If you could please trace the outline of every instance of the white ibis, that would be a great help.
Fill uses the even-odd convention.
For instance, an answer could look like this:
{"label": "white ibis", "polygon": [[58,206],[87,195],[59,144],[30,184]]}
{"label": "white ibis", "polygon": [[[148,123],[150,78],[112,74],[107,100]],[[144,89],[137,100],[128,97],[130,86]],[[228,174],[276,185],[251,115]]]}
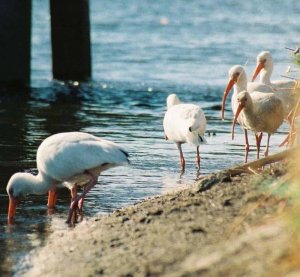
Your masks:
{"label": "white ibis", "polygon": [[[48,202],[49,208],[55,207],[56,199],[56,187],[60,185],[66,186],[70,188],[72,193],[72,200],[69,215],[67,222],[70,222],[75,217],[78,210],[81,210],[84,198],[88,191],[96,184],[98,175],[103,171],[116,166],[129,163],[128,154],[115,143],[102,139],[87,133],[79,132],[67,132],[53,135],[45,139],[38,148],[36,158],[38,173],[36,176],[29,173],[16,173],[10,177],[7,187],[7,192],[9,196],[9,201],[8,222],[12,224],[16,211],[16,207],[20,198],[28,194],[43,194],[49,191]],[[77,186],[84,186],[83,193],[77,197],[76,192]]]}
{"label": "white ibis", "polygon": [[[225,107],[226,99],[233,86],[234,90],[231,100],[231,103],[233,114],[235,114],[238,106],[237,97],[241,91],[246,90],[251,93],[257,90],[267,92],[273,90],[269,86],[262,84],[251,82],[247,82],[247,76],[244,67],[240,65],[236,65],[231,67],[229,71],[229,80],[223,95],[221,115],[222,119],[224,119]],[[243,122],[243,117],[242,115],[238,118],[238,122],[243,129],[245,138],[245,163],[247,162],[248,158],[249,149],[249,145],[247,129]],[[259,158],[260,145],[262,137],[262,134],[255,134],[257,150],[257,158]]]}
{"label": "white ibis", "polygon": [[252,80],[253,82],[257,77],[260,72],[260,83],[263,84],[268,85],[272,88],[274,93],[277,97],[281,99],[283,105],[284,111],[284,116],[286,120],[290,123],[290,117],[289,119],[290,112],[294,109],[297,102],[298,98],[294,90],[296,85],[296,81],[286,80],[279,80],[271,81],[271,77],[273,70],[273,59],[271,53],[268,51],[262,51],[257,57],[257,65],[255,71],[253,75]]}
{"label": "white ibis", "polygon": [[234,129],[236,122],[240,115],[244,116],[243,117],[243,123],[246,128],[251,130],[255,132],[266,132],[268,135],[267,144],[265,154],[265,156],[268,156],[270,136],[277,130],[284,120],[283,107],[281,100],[272,93],[268,93],[254,92],[250,94],[246,91],[241,91],[237,96],[237,100],[238,106],[234,118],[232,126],[232,137],[234,137]]}
{"label": "white ibis", "polygon": [[[267,85],[271,86],[275,95],[281,100],[283,105],[284,111],[284,117],[292,129],[292,113],[296,108],[297,104],[299,100],[299,88],[296,88],[296,81],[290,80],[279,80],[271,81],[271,77],[273,70],[273,59],[271,53],[268,51],[263,51],[257,55],[257,65],[255,70],[253,74],[252,81],[256,79],[259,74],[260,76],[260,82]],[[289,141],[289,134],[285,139],[280,145],[283,145]],[[299,111],[296,111],[295,115],[299,115]]]}
{"label": "white ibis", "polygon": [[271,81],[271,77],[273,70],[274,65],[272,56],[270,52],[268,51],[263,51],[258,54],[256,61],[257,61],[257,65],[253,74],[252,78],[252,82],[254,82],[258,75],[260,74],[260,83],[267,84],[265,85],[270,85],[274,90],[279,89],[293,89],[295,85],[295,81],[291,80],[279,80]]}
{"label": "white ibis", "polygon": [[192,104],[188,103],[182,103],[179,99],[176,94],[172,94],[167,97],[167,110],[164,117],[163,124],[166,139],[173,141],[176,144],[180,154],[180,158],[182,173],[185,168],[185,160],[183,154],[181,145],[184,143],[188,143],[196,147],[196,162],[199,170],[200,168],[200,162],[199,145],[207,143],[204,135],[206,128],[206,118],[201,108],[197,105]]}

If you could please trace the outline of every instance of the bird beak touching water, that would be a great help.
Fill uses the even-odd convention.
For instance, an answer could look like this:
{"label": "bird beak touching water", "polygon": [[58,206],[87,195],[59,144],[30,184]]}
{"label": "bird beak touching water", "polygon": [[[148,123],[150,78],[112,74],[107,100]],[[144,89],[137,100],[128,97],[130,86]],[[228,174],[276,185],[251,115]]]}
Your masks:
{"label": "bird beak touching water", "polygon": [[260,72],[264,67],[264,62],[260,62],[257,66],[254,73],[252,79],[252,81],[253,83]]}
{"label": "bird beak touching water", "polygon": [[234,130],[236,122],[240,113],[243,109],[245,106],[243,103],[239,103],[239,105],[236,112],[232,125],[232,132],[231,130],[232,136],[232,141],[234,138]]}
{"label": "bird beak touching water", "polygon": [[222,103],[221,116],[222,120],[224,120],[225,104],[227,97],[229,93],[236,81],[235,79],[230,79],[228,83],[224,92]]}
{"label": "bird beak touching water", "polygon": [[14,217],[16,213],[16,208],[19,202],[19,200],[10,195],[9,197],[9,201],[8,216],[8,224],[12,224],[13,222]]}

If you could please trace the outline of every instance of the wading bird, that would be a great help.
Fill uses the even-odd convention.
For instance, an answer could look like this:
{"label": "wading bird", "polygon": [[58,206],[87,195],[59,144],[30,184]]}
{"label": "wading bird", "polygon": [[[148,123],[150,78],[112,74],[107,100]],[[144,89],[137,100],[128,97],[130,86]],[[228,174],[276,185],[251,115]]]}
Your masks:
{"label": "wading bird", "polygon": [[[12,224],[16,211],[16,207],[21,197],[30,194],[43,194],[49,191],[48,202],[48,208],[54,208],[56,201],[56,190],[57,186],[62,185],[68,187],[71,191],[72,198],[67,223],[76,221],[76,215],[78,211],[81,212],[84,198],[88,191],[96,185],[97,178],[103,171],[116,166],[129,163],[128,154],[115,143],[102,139],[87,133],[79,132],[67,132],[53,135],[47,138],[42,142],[37,151],[36,161],[37,163],[38,175],[35,176],[29,173],[16,173],[10,177],[7,187],[7,192],[9,196],[9,201],[8,222]],[[82,185],[83,189],[82,194],[77,196],[77,187]]]}
{"label": "wading bird", "polygon": [[244,127],[255,132],[265,132],[268,134],[266,150],[265,151],[265,156],[268,156],[270,136],[279,128],[282,123],[284,119],[283,112],[283,106],[281,100],[272,93],[268,93],[254,92],[250,94],[246,91],[241,91],[237,96],[237,100],[238,106],[234,118],[232,126],[232,139],[234,136],[234,128],[238,118],[242,115]]}
{"label": "wading bird", "polygon": [[176,94],[172,94],[167,97],[167,110],[164,117],[163,123],[165,138],[172,141],[176,144],[180,154],[180,158],[182,173],[185,169],[185,161],[182,150],[182,143],[188,143],[196,147],[196,162],[199,170],[200,168],[200,159],[199,146],[206,143],[206,140],[204,136],[206,128],[206,118],[202,110],[199,106],[193,104],[187,103],[182,103],[179,99]]}
{"label": "wading bird", "polygon": [[[241,91],[247,90],[251,93],[255,91],[260,91],[267,92],[272,91],[270,87],[263,84],[256,83],[252,82],[247,82],[247,76],[244,67],[240,65],[236,65],[231,67],[228,74],[229,78],[228,83],[224,92],[222,103],[221,116],[222,120],[224,120],[225,107],[226,99],[233,86],[233,94],[231,99],[231,103],[233,114],[236,114],[237,109],[238,105],[237,99],[238,95]],[[240,125],[243,129],[245,140],[245,164],[248,160],[249,146],[248,133],[243,120],[242,114],[237,120]],[[259,158],[260,146],[262,137],[262,133],[255,133],[257,152],[257,158]]]}
{"label": "wading bird", "polygon": [[[273,70],[274,65],[272,56],[269,51],[263,51],[257,55],[257,65],[255,70],[253,74],[252,81],[256,79],[259,74],[260,76],[260,83],[272,87],[274,94],[282,101],[284,112],[284,117],[290,126],[292,126],[292,114],[295,112],[295,116],[299,116],[299,112],[295,111],[299,98],[299,88],[297,88],[297,84],[295,80],[279,80],[271,81],[271,77]],[[287,137],[281,144],[282,145],[289,141],[289,134]]]}
{"label": "wading bird", "polygon": [[273,70],[274,65],[272,56],[270,52],[268,51],[261,51],[263,52],[259,53],[256,60],[257,64],[254,72],[252,77],[252,81],[253,83],[259,74],[260,74],[260,83],[264,84],[269,85],[276,91],[276,89],[284,89],[291,90],[293,89],[295,85],[295,81],[289,80],[279,80],[271,81],[271,77]]}

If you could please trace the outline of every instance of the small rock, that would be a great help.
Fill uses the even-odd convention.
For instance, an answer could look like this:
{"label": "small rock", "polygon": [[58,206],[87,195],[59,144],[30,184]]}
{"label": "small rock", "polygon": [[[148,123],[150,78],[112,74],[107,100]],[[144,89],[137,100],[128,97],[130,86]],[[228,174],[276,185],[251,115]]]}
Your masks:
{"label": "small rock", "polygon": [[203,228],[199,226],[196,226],[191,228],[192,233],[207,233],[207,231]]}
{"label": "small rock", "polygon": [[231,206],[232,204],[231,200],[232,202],[232,199],[227,199],[223,202],[223,206]]}
{"label": "small rock", "polygon": [[139,222],[142,223],[143,223],[147,224],[151,222],[151,217],[145,217],[141,218]]}
{"label": "small rock", "polygon": [[154,209],[149,211],[147,214],[148,215],[152,215],[157,216],[162,214],[163,212],[163,210],[158,208],[159,209]]}
{"label": "small rock", "polygon": [[143,223],[146,221],[147,217],[145,216],[143,216],[139,218],[138,221],[138,222]]}
{"label": "small rock", "polygon": [[95,270],[95,274],[99,275],[103,275],[104,273],[104,269],[97,269],[99,270]]}
{"label": "small rock", "polygon": [[123,216],[125,217],[122,217],[121,222],[123,223],[130,220],[127,216]]}
{"label": "small rock", "polygon": [[97,244],[98,241],[95,239],[92,243],[93,245]]}
{"label": "small rock", "polygon": [[209,189],[215,185],[216,184],[220,182],[220,179],[216,177],[218,176],[212,175],[202,179],[199,183],[198,181],[197,186],[194,192],[198,193]]}
{"label": "small rock", "polygon": [[226,182],[231,182],[232,180],[230,176],[228,175],[223,175],[225,176],[221,178],[221,182],[228,183]]}

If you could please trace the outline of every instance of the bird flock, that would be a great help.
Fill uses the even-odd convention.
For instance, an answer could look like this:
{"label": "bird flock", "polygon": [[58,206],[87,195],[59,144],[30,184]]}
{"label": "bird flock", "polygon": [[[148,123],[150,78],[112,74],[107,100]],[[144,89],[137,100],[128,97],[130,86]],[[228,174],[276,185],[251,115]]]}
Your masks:
{"label": "bird flock", "polygon": [[[299,104],[299,91],[297,89],[297,81],[283,80],[271,81],[271,76],[273,69],[273,60],[269,51],[263,51],[257,57],[257,64],[251,82],[248,82],[246,72],[243,66],[237,65],[231,67],[228,73],[229,77],[227,85],[224,91],[221,110],[221,117],[223,121],[225,117],[225,106],[226,100],[233,87],[233,94],[231,100],[231,107],[234,115],[232,127],[232,139],[234,139],[234,131],[236,122],[242,127],[245,138],[245,164],[248,160],[249,147],[248,131],[252,131],[255,136],[257,152],[257,158],[259,158],[262,137],[265,132],[267,135],[267,143],[264,155],[268,157],[270,139],[271,135],[275,133],[285,120],[293,129],[294,118],[299,114],[298,108]],[[182,151],[182,143],[189,143],[196,147],[197,152],[196,159],[197,165],[200,170],[200,159],[199,148],[200,144],[206,143],[204,136],[206,128],[206,121],[205,116],[201,108],[192,104],[181,103],[177,96],[173,94],[167,97],[167,111],[165,115],[164,122],[165,138],[175,142],[180,154],[181,168],[183,172],[185,168],[185,162]],[[292,144],[292,136],[289,135],[282,144],[288,143]],[[258,75],[260,75],[260,80],[255,82]]]}
{"label": "bird flock", "polygon": [[[34,175],[27,173],[16,173],[12,175],[7,185],[7,192],[9,196],[8,223],[12,225],[16,212],[16,207],[23,196],[30,194],[43,194],[48,193],[48,208],[52,209],[56,206],[57,188],[62,186],[70,189],[71,195],[71,202],[67,222],[73,224],[78,221],[78,217],[82,215],[83,204],[86,194],[96,185],[98,176],[105,170],[117,166],[129,164],[129,154],[117,144],[84,132],[68,132],[53,135],[45,139],[38,148],[36,158],[38,174]],[[257,158],[259,158],[260,149],[263,133],[267,133],[267,143],[264,155],[268,156],[270,138],[278,129],[285,120],[292,129],[295,119],[298,114],[299,96],[297,98],[296,81],[284,80],[272,81],[271,76],[273,68],[273,60],[269,51],[263,51],[257,57],[257,65],[250,83],[248,82],[245,69],[240,65],[236,65],[230,68],[228,83],[224,92],[221,111],[221,118],[225,119],[225,105],[227,97],[232,89],[231,107],[233,112],[232,139],[234,139],[234,130],[237,122],[242,128],[245,138],[245,163],[248,159],[249,148],[248,131],[252,131],[255,135],[257,151]],[[181,102],[176,94],[172,94],[167,97],[167,109],[163,121],[165,139],[175,143],[179,151],[181,171],[185,171],[185,160],[182,149],[182,144],[189,143],[196,148],[196,165],[200,171],[200,145],[207,143],[205,136],[207,122],[204,112],[198,105]],[[291,132],[283,143],[290,143],[293,138]],[[82,188],[82,194],[77,194],[78,188]],[[261,80],[255,82],[259,75]]]}

